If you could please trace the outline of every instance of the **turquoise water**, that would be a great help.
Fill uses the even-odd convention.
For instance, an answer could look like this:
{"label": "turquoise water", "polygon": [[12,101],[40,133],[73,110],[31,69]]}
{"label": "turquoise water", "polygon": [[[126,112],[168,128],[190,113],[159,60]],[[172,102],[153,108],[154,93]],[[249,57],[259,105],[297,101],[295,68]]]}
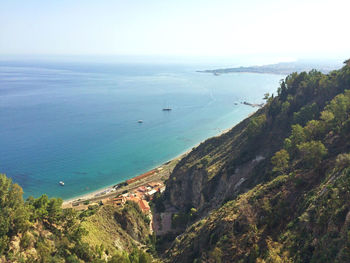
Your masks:
{"label": "turquoise water", "polygon": [[[32,195],[36,197],[44,193],[54,197],[69,198],[99,189],[124,180],[146,171],[176,156],[209,137],[218,134],[224,129],[232,127],[256,109],[235,102],[248,101],[260,104],[264,93],[275,91],[282,76],[277,75],[240,73],[216,76],[209,74],[196,73],[195,70],[211,68],[210,65],[159,65],[126,63],[122,64],[50,62],[0,62],[0,172],[5,173],[23,187],[25,196]],[[165,107],[172,107],[172,112],[161,111]],[[65,187],[59,186],[58,181],[65,181]],[[141,119],[143,123],[136,123]]]}

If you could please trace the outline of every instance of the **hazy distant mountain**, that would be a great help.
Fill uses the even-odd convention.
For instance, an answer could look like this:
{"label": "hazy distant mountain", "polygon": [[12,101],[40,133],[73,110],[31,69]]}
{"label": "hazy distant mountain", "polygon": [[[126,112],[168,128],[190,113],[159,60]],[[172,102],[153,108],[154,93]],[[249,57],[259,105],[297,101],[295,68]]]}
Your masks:
{"label": "hazy distant mountain", "polygon": [[239,67],[229,68],[225,68],[208,70],[198,71],[196,72],[207,73],[211,73],[217,75],[228,73],[235,73],[239,72],[250,73],[259,73],[282,74],[289,74],[295,72],[309,71],[315,69],[323,73],[327,73],[340,67],[343,64],[339,61],[330,60],[326,61],[315,61],[299,60],[301,61],[289,62],[285,62],[274,64],[265,65],[259,66]]}

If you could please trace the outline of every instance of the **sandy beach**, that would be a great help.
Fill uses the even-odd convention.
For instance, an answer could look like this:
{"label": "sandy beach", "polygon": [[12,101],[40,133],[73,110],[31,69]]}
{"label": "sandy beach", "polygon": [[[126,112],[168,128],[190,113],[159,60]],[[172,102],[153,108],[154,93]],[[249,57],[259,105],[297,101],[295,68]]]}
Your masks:
{"label": "sandy beach", "polygon": [[[146,184],[150,182],[159,181],[163,182],[168,179],[172,171],[178,162],[192,150],[188,150],[171,160],[143,174],[144,175],[151,174],[143,178],[138,179],[139,175],[128,180],[136,178],[132,183],[126,184],[125,182],[106,187],[92,192],[87,194],[82,195],[69,199],[64,200],[62,207],[67,208],[73,207],[77,205],[89,202],[89,204],[103,200],[122,193],[126,191],[131,191],[137,188],[142,185]],[[122,186],[115,188],[116,185],[122,185]],[[79,205],[80,209],[83,207]],[[151,173],[151,171],[155,171]]]}

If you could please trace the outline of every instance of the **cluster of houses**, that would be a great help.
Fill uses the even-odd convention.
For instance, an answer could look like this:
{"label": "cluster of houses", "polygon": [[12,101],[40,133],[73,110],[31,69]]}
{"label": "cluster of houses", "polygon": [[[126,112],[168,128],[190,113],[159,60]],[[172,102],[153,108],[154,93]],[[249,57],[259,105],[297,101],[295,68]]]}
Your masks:
{"label": "cluster of houses", "polygon": [[150,208],[148,202],[148,201],[152,200],[154,194],[158,192],[162,193],[165,189],[164,183],[160,182],[150,182],[148,183],[137,188],[133,190],[119,195],[115,197],[110,198],[103,200],[104,205],[105,204],[111,204],[115,206],[123,206],[126,202],[127,201],[132,201],[138,204],[143,213],[148,213],[150,212]]}

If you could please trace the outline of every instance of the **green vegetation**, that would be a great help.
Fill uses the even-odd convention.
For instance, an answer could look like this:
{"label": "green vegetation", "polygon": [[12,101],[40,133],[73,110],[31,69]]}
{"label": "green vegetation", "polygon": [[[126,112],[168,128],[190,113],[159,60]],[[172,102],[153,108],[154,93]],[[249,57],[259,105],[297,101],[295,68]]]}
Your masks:
{"label": "green vegetation", "polygon": [[277,172],[284,173],[288,167],[289,165],[289,161],[290,157],[288,152],[284,149],[283,149],[279,151],[272,157],[271,161],[274,166],[274,167],[272,170],[272,171]]}
{"label": "green vegetation", "polygon": [[[190,154],[176,167],[172,176],[176,176],[176,182],[169,180],[163,201],[180,209],[175,219],[180,220],[190,206],[196,208],[198,221],[190,225],[186,223],[184,232],[175,239],[166,254],[168,262],[350,262],[350,125],[350,68],[348,64],[339,70],[326,75],[314,70],[309,72],[293,73],[282,81],[276,97],[266,96],[266,105],[223,136],[206,141]],[[195,163],[204,158],[210,161],[200,169],[208,173],[195,174],[193,168]],[[198,185],[193,184],[194,179]]]}
{"label": "green vegetation", "polygon": [[150,219],[142,213],[135,203],[129,202],[122,208],[107,206],[90,206],[88,210],[78,213],[71,209],[61,210],[62,199],[49,199],[45,194],[38,199],[30,198],[24,202],[22,198],[22,189],[4,175],[0,175],[0,261],[17,262],[151,262],[157,251],[163,253],[162,258],[170,262],[350,262],[350,80],[350,67],[348,62],[342,69],[325,74],[315,71],[290,74],[286,79],[281,81],[277,96],[266,94],[266,104],[253,115],[223,135],[209,139],[197,147],[177,164],[168,181],[164,194],[156,193],[152,203],[152,210],[157,212],[176,211],[172,216],[173,232],[160,237],[151,234],[149,227]]}
{"label": "green vegetation", "polygon": [[[3,174],[0,174],[0,262],[6,262],[149,262],[153,261],[149,255],[138,248],[143,243],[150,243],[148,223],[149,223],[138,207],[133,204],[127,204],[122,211],[112,207],[106,207],[92,206],[86,211],[79,213],[72,209],[61,209],[62,200],[55,198],[50,199],[45,195],[36,199],[31,197],[24,202],[22,198],[22,189]],[[103,229],[101,223],[107,221],[115,223],[107,226],[111,229]],[[107,238],[107,233],[113,230],[115,224],[113,240]],[[138,236],[133,236],[132,228],[139,229]],[[120,239],[119,246],[113,246],[114,239]],[[124,221],[118,222],[116,218],[118,214]],[[87,230],[97,230],[89,234]],[[125,230],[120,227],[124,223]],[[121,257],[125,261],[118,261]],[[102,239],[97,242],[98,237]],[[112,214],[107,212],[112,210]]]}

